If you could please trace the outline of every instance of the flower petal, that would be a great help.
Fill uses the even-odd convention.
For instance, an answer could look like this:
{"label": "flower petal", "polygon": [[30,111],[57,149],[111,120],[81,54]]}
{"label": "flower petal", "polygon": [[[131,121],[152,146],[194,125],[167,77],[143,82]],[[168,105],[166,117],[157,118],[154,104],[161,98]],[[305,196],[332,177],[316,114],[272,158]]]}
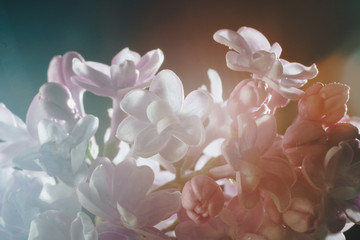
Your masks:
{"label": "flower petal", "polygon": [[188,146],[188,145],[174,137],[171,137],[170,141],[167,144],[163,150],[161,150],[160,155],[167,161],[171,162],[175,162],[182,159],[186,154],[189,147]]}
{"label": "flower petal", "polygon": [[257,30],[253,28],[247,27],[242,27],[237,30],[237,33],[243,37],[252,51],[253,52],[261,50],[270,51],[270,44],[266,37],[260,32]]}
{"label": "flower petal", "polygon": [[139,62],[141,57],[137,52],[132,51],[128,48],[125,48],[123,49],[113,57],[112,61],[112,65],[121,64],[126,61],[131,61],[135,63],[135,64]]}
{"label": "flower petal", "polygon": [[145,200],[141,202],[141,204],[135,209],[135,214],[139,216],[138,221],[144,226],[153,226],[163,220],[168,218],[179,210],[181,206],[181,200],[180,196],[181,196],[180,192],[176,191],[177,192],[173,192],[166,190],[162,190],[164,191],[159,191],[149,194]]}
{"label": "flower petal", "polygon": [[150,157],[160,152],[166,145],[170,140],[170,135],[166,133],[159,135],[155,126],[149,126],[141,131],[136,137],[133,147],[133,155],[136,156],[146,157]]}
{"label": "flower petal", "polygon": [[156,94],[161,98],[165,100],[172,108],[174,112],[178,112],[181,108],[184,100],[184,92],[182,83],[178,76],[173,72],[170,70],[164,70],[160,72],[159,72],[155,78],[152,82],[150,86],[150,91]]}
{"label": "flower petal", "polygon": [[148,105],[154,101],[159,99],[159,97],[153,93],[145,90],[139,89],[135,89],[126,94],[123,99],[120,103],[120,106],[123,111],[136,118],[143,121],[148,121],[147,112],[146,108],[147,110]]}
{"label": "flower petal", "polygon": [[142,83],[148,81],[153,78],[156,72],[157,72],[164,60],[164,56],[162,51],[160,49],[156,49],[151,51],[150,51],[144,55],[136,65],[136,66],[140,73],[139,79],[139,83]]}
{"label": "flower petal", "polygon": [[149,123],[137,119],[137,118],[130,116],[128,116],[122,121],[118,127],[116,135],[117,138],[124,141],[129,143],[133,143],[138,133],[149,125]]}
{"label": "flower petal", "polygon": [[181,110],[180,113],[185,115],[192,116],[192,115],[197,116],[203,121],[205,120],[209,113],[213,102],[211,96],[206,92],[202,90],[195,90],[188,94],[185,100]]}
{"label": "flower petal", "polygon": [[239,53],[245,54],[247,55],[251,54],[251,50],[246,40],[243,36],[234,31],[226,29],[221,29],[223,30],[218,30],[213,36],[214,40],[219,43],[229,47],[231,49],[233,49]]}
{"label": "flower petal", "polygon": [[116,90],[123,89],[135,86],[136,81],[139,77],[139,71],[135,68],[135,64],[133,62],[126,60],[121,64],[117,65],[113,65],[110,67],[111,75],[111,80],[113,81],[113,85]]}
{"label": "flower petal", "polygon": [[196,146],[202,144],[202,143],[205,139],[205,130],[200,119],[196,116],[188,116],[190,117],[186,117],[182,118],[175,129],[173,129],[173,136],[177,137],[178,139],[191,146]]}

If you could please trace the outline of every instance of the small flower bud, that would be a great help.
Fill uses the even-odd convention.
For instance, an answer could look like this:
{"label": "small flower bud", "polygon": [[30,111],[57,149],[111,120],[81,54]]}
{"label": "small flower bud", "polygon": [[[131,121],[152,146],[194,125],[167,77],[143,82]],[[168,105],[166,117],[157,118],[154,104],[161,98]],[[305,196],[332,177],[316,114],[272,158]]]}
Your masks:
{"label": "small flower bud", "polygon": [[222,192],[220,188],[216,182],[211,178],[207,176],[203,175],[197,175],[187,182],[184,187],[182,193],[182,204],[186,211],[188,216],[196,223],[203,223],[207,221],[210,217],[214,217],[219,214],[223,207],[224,203],[224,197]]}

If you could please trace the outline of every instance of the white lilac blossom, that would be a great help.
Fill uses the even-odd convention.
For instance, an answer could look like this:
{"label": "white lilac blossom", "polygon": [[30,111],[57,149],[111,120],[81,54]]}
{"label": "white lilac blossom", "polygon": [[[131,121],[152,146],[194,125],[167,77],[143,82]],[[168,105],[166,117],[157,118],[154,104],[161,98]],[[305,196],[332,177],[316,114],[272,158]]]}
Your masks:
{"label": "white lilac blossom", "polygon": [[128,93],[120,103],[121,107],[129,116],[123,120],[119,126],[117,133],[117,137],[122,140],[133,144],[133,156],[150,157],[156,154],[160,154],[165,160],[174,162],[178,161],[185,156],[189,146],[198,146],[203,142],[205,137],[203,121],[207,116],[212,102],[211,98],[205,91],[199,90],[192,91],[184,100],[184,95],[182,83],[175,73],[169,70],[162,70],[155,78],[152,82],[148,90],[135,90]]}
{"label": "white lilac blossom", "polygon": [[[80,202],[87,210],[109,222],[109,224],[119,222],[119,228],[129,229],[139,235],[146,234],[150,234],[154,231],[153,226],[169,217],[179,210],[180,206],[180,193],[176,191],[164,190],[153,192],[149,192],[154,179],[154,174],[150,167],[144,166],[137,166],[132,160],[127,159],[115,166],[107,158],[103,159],[97,159],[93,164],[92,168],[94,169],[90,176],[89,183],[83,183],[78,186],[78,194]],[[148,228],[151,232],[147,233]]]}
{"label": "white lilac blossom", "polygon": [[114,159],[119,149],[119,140],[115,137],[117,128],[119,124],[126,116],[124,112],[119,107],[119,103],[127,92],[137,88],[141,89],[149,86],[151,81],[161,65],[164,59],[163,52],[159,49],[150,51],[141,57],[139,54],[126,48],[124,48],[113,58],[110,66],[100,63],[88,61],[85,61],[81,58],[74,58],[72,67],[76,75],[72,77],[72,81],[81,87],[97,95],[111,98],[113,103],[111,116],[111,125],[109,128],[109,134],[105,140],[104,155]]}
{"label": "white lilac blossom", "polygon": [[308,79],[312,79],[317,75],[318,71],[315,65],[308,67],[298,63],[292,63],[280,58],[282,50],[278,42],[271,45],[264,35],[255,29],[247,27],[242,27],[235,31],[225,29],[217,31],[214,35],[214,40],[234,50],[228,52],[226,55],[227,66],[233,70],[250,72],[255,79],[260,79],[266,82],[270,88],[272,88],[283,96],[290,99],[298,99],[302,92],[299,88],[306,84]]}
{"label": "white lilac blossom", "polygon": [[[111,65],[86,61],[78,53],[70,52],[52,58],[48,70],[48,82],[43,85],[29,106],[25,123],[0,102],[0,240],[117,240],[122,239],[141,240],[197,240],[201,239],[222,240],[243,240],[247,239],[266,240],[345,240],[344,232],[355,224],[360,224],[360,169],[359,118],[347,116],[347,102],[349,98],[349,87],[339,83],[322,84],[316,83],[303,92],[300,88],[317,75],[316,65],[307,67],[299,63],[290,63],[280,57],[282,48],[276,43],[271,45],[264,35],[252,28],[242,27],[237,31],[220,30],[213,35],[216,41],[233,49],[226,54],[226,63],[231,70],[250,72],[249,77],[236,84],[229,97],[223,95],[221,79],[215,70],[209,68],[210,90],[203,86],[185,96],[182,82],[172,70],[158,71],[164,59],[162,50],[151,50],[143,56],[126,48],[119,52],[112,60]],[[95,135],[98,127],[105,119],[85,114],[83,96],[85,90],[113,100],[113,107],[109,110],[110,124],[104,142],[100,142],[101,152],[96,151]],[[292,100],[297,100],[298,115],[281,135],[277,130],[276,109],[287,105]]]}

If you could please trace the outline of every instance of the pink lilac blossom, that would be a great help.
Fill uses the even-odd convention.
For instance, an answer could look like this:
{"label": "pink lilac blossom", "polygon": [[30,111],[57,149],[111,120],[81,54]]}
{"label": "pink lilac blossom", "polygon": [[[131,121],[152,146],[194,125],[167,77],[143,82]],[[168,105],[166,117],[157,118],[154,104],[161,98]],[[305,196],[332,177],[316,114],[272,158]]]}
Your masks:
{"label": "pink lilac blossom", "polygon": [[[231,70],[249,72],[249,77],[236,85],[228,97],[224,96],[221,78],[215,70],[209,68],[210,90],[204,85],[185,96],[182,82],[172,70],[158,71],[164,59],[162,50],[151,50],[143,56],[125,47],[112,60],[111,65],[86,61],[77,53],[71,52],[52,58],[48,70],[48,82],[42,86],[30,105],[25,123],[0,102],[0,239],[11,240],[117,240],[121,239],[180,240],[244,240],[248,239],[263,240],[345,240],[343,232],[360,222],[360,165],[359,118],[347,116],[347,103],[349,99],[349,86],[339,83],[315,83],[304,92],[300,88],[317,75],[316,65],[307,67],[299,63],[292,63],[280,58],[282,49],[278,43],[271,45],[264,35],[253,28],[241,27],[237,32],[230,30],[219,30],[213,35],[216,41],[233,49],[226,54],[226,63]],[[110,125],[104,141],[95,142],[95,134],[103,119],[85,114],[83,96],[85,90],[113,100],[113,107],[109,109]],[[279,134],[275,114],[277,109],[288,105],[291,100],[297,100],[298,114],[283,134]]]}

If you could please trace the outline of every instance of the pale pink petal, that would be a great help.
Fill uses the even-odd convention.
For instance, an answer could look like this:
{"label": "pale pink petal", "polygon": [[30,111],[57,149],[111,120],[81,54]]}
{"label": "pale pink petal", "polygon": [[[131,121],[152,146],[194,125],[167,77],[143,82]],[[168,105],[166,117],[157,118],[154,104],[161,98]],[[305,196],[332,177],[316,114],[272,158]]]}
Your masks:
{"label": "pale pink petal", "polygon": [[150,157],[162,151],[170,140],[171,136],[168,134],[163,134],[159,135],[155,126],[149,126],[141,131],[136,137],[133,147],[133,155],[136,156],[146,157]]}
{"label": "pale pink petal", "polygon": [[213,95],[214,102],[223,102],[223,96],[222,98],[223,92],[223,91],[221,79],[219,75],[216,71],[212,69],[208,69],[208,70],[207,74],[210,81],[210,86],[212,97]]}
{"label": "pale pink petal", "polygon": [[253,52],[261,50],[269,51],[270,49],[270,44],[266,37],[260,32],[257,30],[253,28],[247,27],[242,27],[237,30],[237,33],[243,37],[246,41],[250,48]]}
{"label": "pale pink petal", "polygon": [[238,52],[244,54],[248,55],[251,54],[251,50],[246,40],[240,35],[236,32],[231,30],[225,29],[221,29],[223,30],[218,30],[213,36],[214,40],[219,43],[229,47],[231,49],[233,49]]}
{"label": "pale pink petal", "polygon": [[147,112],[146,108],[147,110],[148,105],[154,101],[159,99],[160,98],[153,93],[145,90],[139,89],[135,89],[126,94],[120,103],[120,106],[123,111],[136,118],[143,121],[148,121]]}
{"label": "pale pink petal", "polygon": [[[80,78],[77,77],[75,78],[78,85],[84,82],[86,84],[91,84],[95,86],[100,87],[111,88],[112,86],[111,80],[110,77],[110,67],[99,63],[89,62],[82,62],[78,59],[77,58],[73,59],[73,70],[76,74],[80,76]],[[109,75],[105,73],[104,74],[105,69],[108,69]]]}
{"label": "pale pink petal", "polygon": [[132,51],[128,48],[125,48],[123,49],[113,57],[112,61],[112,65],[121,64],[125,61],[133,61],[135,64],[139,62],[141,57],[137,52]]}
{"label": "pale pink petal", "polygon": [[138,133],[149,125],[149,124],[150,123],[139,120],[135,117],[129,116],[122,121],[118,127],[116,135],[116,137],[124,141],[129,143],[133,143]]}
{"label": "pale pink petal", "polygon": [[135,84],[139,76],[139,71],[135,68],[135,64],[130,61],[126,61],[121,64],[117,65],[113,65],[110,67],[111,75],[111,79],[113,83],[114,88],[119,89],[123,89],[135,86]]}
{"label": "pale pink petal", "polygon": [[251,72],[250,65],[251,57],[242,54],[238,54],[238,53],[233,51],[229,51],[226,55],[226,63],[229,68],[236,71],[242,71]]}
{"label": "pale pink petal", "polygon": [[262,169],[268,173],[275,175],[280,178],[282,179],[282,184],[283,184],[290,187],[294,184],[297,178],[295,172],[294,168],[290,165],[288,161],[284,159],[273,157],[275,158],[263,158],[259,159],[258,166],[261,166],[261,170]]}
{"label": "pale pink petal", "polygon": [[282,50],[281,45],[280,47],[279,43],[275,42],[277,43],[274,43],[271,47],[270,52],[276,53],[275,54],[277,57],[278,58],[280,57]]}
{"label": "pale pink petal", "polygon": [[204,91],[200,90],[195,90],[188,94],[183,104],[180,114],[191,116],[191,115],[198,116],[201,120],[205,120],[205,119],[208,115],[213,102],[211,96]]}
{"label": "pale pink petal", "polygon": [[242,139],[245,145],[242,147],[243,149],[247,148],[251,148],[256,143],[257,137],[258,132],[256,122],[250,116],[243,114],[239,115],[238,115],[237,119],[238,129],[238,137]]}
{"label": "pale pink petal", "polygon": [[309,67],[307,67],[299,63],[294,63],[288,63],[283,65],[284,70],[283,71],[283,76],[286,78],[296,79],[305,80],[314,78],[318,74],[318,70],[315,64],[314,64]]}
{"label": "pale pink petal", "polygon": [[69,87],[70,91],[74,90],[79,91],[80,87],[76,85],[71,81],[71,77],[73,77],[74,73],[72,69],[72,62],[74,58],[78,58],[81,62],[85,62],[81,55],[75,52],[68,52],[61,56],[55,56],[51,61],[49,65],[47,76],[48,76],[48,82],[55,82],[63,84]]}
{"label": "pale pink petal", "polygon": [[184,93],[183,86],[181,81],[175,73],[170,70],[164,70],[157,74],[155,78],[152,82],[149,90],[157,95],[161,98],[165,100],[171,106],[175,113],[176,112],[180,111],[180,110],[184,100]]}
{"label": "pale pink petal", "polygon": [[272,145],[275,138],[277,129],[276,124],[276,120],[274,116],[272,115],[263,115],[263,116],[257,119],[256,118],[257,131],[257,135],[256,139],[255,146],[257,146],[261,152],[265,151]]}
{"label": "pale pink petal", "polygon": [[136,65],[137,69],[141,72],[139,77],[140,83],[148,81],[153,78],[156,72],[157,72],[164,60],[164,56],[162,51],[160,49],[157,49],[150,51],[144,55],[141,59]]}
{"label": "pale pink petal", "polygon": [[267,176],[262,178],[260,183],[259,186],[262,190],[268,193],[274,202],[277,208],[280,212],[284,212],[290,205],[291,201],[291,195],[290,191],[288,187],[284,185],[279,177],[273,176],[271,174],[267,174]]}

